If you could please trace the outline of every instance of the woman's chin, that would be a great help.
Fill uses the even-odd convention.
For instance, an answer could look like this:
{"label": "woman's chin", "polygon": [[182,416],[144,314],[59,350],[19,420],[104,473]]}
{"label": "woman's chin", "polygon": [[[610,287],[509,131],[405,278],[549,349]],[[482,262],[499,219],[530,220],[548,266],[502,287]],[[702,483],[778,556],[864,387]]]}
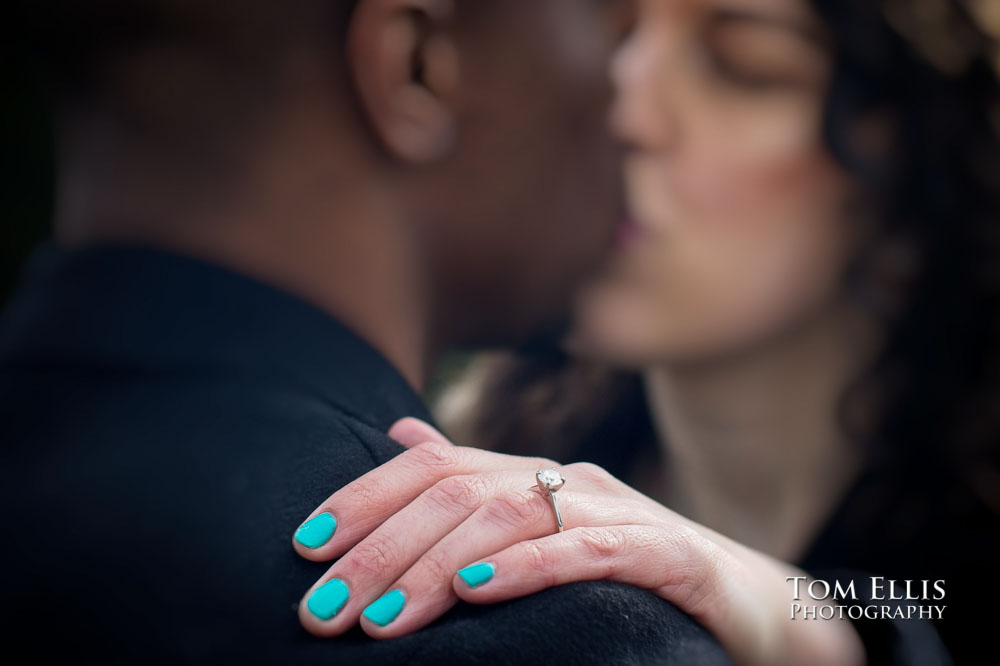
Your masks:
{"label": "woman's chin", "polygon": [[576,357],[608,364],[626,369],[639,369],[656,363],[659,355],[645,339],[640,329],[629,326],[622,321],[588,320],[577,318],[563,342],[563,347],[568,354]]}
{"label": "woman's chin", "polygon": [[707,327],[679,326],[677,318],[672,322],[648,317],[640,310],[623,308],[595,310],[578,309],[575,314],[569,332],[562,340],[563,349],[572,356],[607,364],[627,370],[638,370],[654,367],[693,367],[735,353],[742,347],[743,339],[735,330],[726,335]]}

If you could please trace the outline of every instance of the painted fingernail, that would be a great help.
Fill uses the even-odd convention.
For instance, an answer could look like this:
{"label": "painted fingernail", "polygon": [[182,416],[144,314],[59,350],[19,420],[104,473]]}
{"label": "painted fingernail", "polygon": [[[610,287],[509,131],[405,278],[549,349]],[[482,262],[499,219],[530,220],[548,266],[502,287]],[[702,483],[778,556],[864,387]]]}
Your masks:
{"label": "painted fingernail", "polygon": [[337,615],[347,602],[349,598],[349,590],[345,582],[339,579],[332,579],[315,590],[309,598],[307,604],[308,609],[318,618],[325,621],[330,619]]}
{"label": "painted fingernail", "polygon": [[489,581],[495,575],[495,567],[492,563],[484,562],[469,566],[458,571],[458,574],[469,587],[476,587]]}
{"label": "painted fingernail", "polygon": [[334,533],[337,526],[337,522],[333,515],[329,513],[323,513],[314,517],[303,524],[299,527],[295,534],[295,540],[307,548],[317,548],[327,543]]}
{"label": "painted fingernail", "polygon": [[370,605],[364,610],[363,615],[372,622],[380,626],[385,626],[394,620],[402,611],[406,601],[403,592],[399,589],[388,592]]}

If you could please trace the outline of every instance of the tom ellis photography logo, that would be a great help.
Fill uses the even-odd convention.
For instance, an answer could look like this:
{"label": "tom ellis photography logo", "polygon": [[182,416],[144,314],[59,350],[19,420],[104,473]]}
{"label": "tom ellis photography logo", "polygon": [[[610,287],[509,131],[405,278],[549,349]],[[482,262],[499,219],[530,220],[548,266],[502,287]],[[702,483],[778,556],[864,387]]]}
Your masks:
{"label": "tom ellis photography logo", "polygon": [[893,580],[876,576],[870,578],[870,584],[852,580],[846,583],[839,581],[830,582],[804,576],[786,577],[793,587],[793,601],[790,606],[791,620],[842,619],[941,619],[947,605],[930,603],[943,601],[945,597],[945,580]]}

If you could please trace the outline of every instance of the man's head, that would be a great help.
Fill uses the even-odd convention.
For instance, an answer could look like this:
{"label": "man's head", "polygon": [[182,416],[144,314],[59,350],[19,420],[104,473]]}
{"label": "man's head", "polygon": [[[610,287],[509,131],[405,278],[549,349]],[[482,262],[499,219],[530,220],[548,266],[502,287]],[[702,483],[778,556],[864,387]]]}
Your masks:
{"label": "man's head", "polygon": [[[609,87],[606,67],[621,26],[623,2],[604,0],[305,0],[281,3],[266,0],[111,0],[97,1],[39,0],[29,9],[44,26],[61,104],[62,207],[85,212],[64,215],[62,237],[136,236],[147,240],[194,234],[250,252],[254,237],[295,261],[345,261],[343,247],[358,240],[357,253],[367,252],[360,237],[374,238],[380,224],[384,247],[404,240],[413,253],[405,260],[419,267],[430,312],[430,333],[446,343],[515,342],[532,333],[566,302],[573,286],[600,259],[619,216],[616,152],[605,128]],[[79,184],[99,181],[106,174],[103,190]],[[109,205],[109,191],[123,203]]]}

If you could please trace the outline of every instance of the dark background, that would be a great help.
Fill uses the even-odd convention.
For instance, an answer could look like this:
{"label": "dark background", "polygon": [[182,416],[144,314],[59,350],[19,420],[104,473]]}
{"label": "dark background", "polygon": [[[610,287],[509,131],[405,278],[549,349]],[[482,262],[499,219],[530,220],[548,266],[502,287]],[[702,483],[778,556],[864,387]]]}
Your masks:
{"label": "dark background", "polygon": [[34,246],[49,233],[52,213],[52,171],[53,159],[49,112],[45,97],[37,83],[37,64],[30,52],[30,35],[23,33],[23,23],[8,16],[0,21],[0,304],[5,302],[17,280],[23,261]]}

